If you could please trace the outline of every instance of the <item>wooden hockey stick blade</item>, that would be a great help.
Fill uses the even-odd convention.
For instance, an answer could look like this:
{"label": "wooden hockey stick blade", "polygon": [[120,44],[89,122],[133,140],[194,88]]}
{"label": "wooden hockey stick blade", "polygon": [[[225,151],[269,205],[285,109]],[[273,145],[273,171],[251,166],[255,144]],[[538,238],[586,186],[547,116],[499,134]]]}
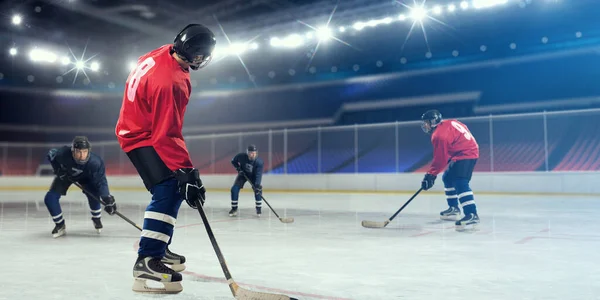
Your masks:
{"label": "wooden hockey stick blade", "polygon": [[287,217],[283,218],[279,218],[279,220],[283,223],[292,223],[294,222],[294,218],[290,217]]}
{"label": "wooden hockey stick blade", "polygon": [[239,300],[299,300],[285,295],[280,294],[276,294],[257,292],[249,290],[242,288],[237,285],[233,279],[229,279],[229,285],[235,298]]}
{"label": "wooden hockey stick blade", "polygon": [[387,226],[390,222],[390,220],[387,220],[383,222],[370,221],[364,220],[362,222],[362,226],[368,228],[383,228]]}

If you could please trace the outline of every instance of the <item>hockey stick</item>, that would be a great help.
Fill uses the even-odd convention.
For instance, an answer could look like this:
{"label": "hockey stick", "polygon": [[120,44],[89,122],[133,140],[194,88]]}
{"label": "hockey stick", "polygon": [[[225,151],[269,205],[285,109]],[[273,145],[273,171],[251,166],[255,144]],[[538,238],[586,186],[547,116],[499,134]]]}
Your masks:
{"label": "hockey stick", "polygon": [[[262,193],[261,192],[261,197],[262,199],[268,206],[271,210],[282,223],[292,223],[294,222],[294,218],[291,217],[281,218],[271,206],[268,202],[262,195]],[[254,192],[256,193],[256,190],[254,185],[249,179],[245,173],[243,173],[243,174],[245,178],[250,184],[251,185]]]}
{"label": "hockey stick", "polygon": [[[83,192],[92,197],[92,199],[93,199],[99,202],[103,205],[106,206],[106,205],[103,201],[87,190],[79,183],[77,182],[73,182],[76,186],[80,188]],[[116,210],[115,209],[115,214],[117,215],[127,222],[135,227],[139,230],[142,231],[142,228],[138,225],[126,217]]]}
{"label": "hockey stick", "polygon": [[362,222],[362,226],[368,228],[383,228],[387,226],[407,205],[424,189],[420,188],[401,208],[397,211],[387,220],[383,222],[368,221],[364,220]]}
{"label": "hockey stick", "polygon": [[203,222],[212,245],[218,259],[231,291],[235,299],[244,300],[298,300],[296,299],[285,295],[257,292],[242,288],[234,281],[228,268],[224,257],[220,249],[209,223],[200,201],[196,199],[196,205]]}

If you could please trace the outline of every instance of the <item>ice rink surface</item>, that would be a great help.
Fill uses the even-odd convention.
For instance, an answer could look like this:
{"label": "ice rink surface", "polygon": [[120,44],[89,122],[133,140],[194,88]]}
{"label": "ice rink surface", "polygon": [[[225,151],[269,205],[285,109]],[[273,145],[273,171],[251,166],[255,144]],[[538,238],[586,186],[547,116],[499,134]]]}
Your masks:
{"label": "ice rink surface", "polygon": [[[475,195],[482,223],[477,233],[456,233],[452,222],[440,222],[438,215],[446,206],[444,194],[423,192],[385,229],[368,229],[360,226],[362,220],[384,221],[409,198],[408,194],[307,194],[270,193],[265,189],[265,197],[280,214],[295,217],[295,223],[281,224],[263,203],[263,217],[259,219],[254,215],[253,196],[247,190],[240,195],[240,216],[232,218],[227,215],[230,204],[228,193],[209,192],[205,209],[234,279],[243,287],[258,291],[282,293],[302,299],[600,299],[600,201],[592,197]],[[194,299],[233,299],[208,238],[198,212],[182,205],[171,250],[187,257],[182,293],[175,295],[144,295],[131,292],[133,267],[140,232],[116,216],[103,215],[104,231],[96,234],[91,221],[87,201],[74,187],[61,200],[68,235],[53,240],[50,233],[54,226],[43,202],[45,191],[21,192],[0,192],[0,252],[3,259],[1,266],[0,299]],[[144,192],[114,191],[120,213],[141,224],[149,196]]]}

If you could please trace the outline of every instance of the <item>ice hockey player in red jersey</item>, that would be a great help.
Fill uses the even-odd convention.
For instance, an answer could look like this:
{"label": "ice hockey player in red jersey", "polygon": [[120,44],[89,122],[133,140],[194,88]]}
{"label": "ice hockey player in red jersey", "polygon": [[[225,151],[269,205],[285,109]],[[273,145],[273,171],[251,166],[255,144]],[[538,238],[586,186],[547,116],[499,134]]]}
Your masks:
{"label": "ice hockey player in red jersey", "polygon": [[[479,147],[475,139],[465,124],[453,119],[443,120],[440,112],[436,110],[429,110],[422,115],[422,128],[425,133],[430,134],[434,150],[433,161],[422,182],[422,189],[427,190],[433,186],[437,175],[446,169],[442,177],[449,208],[439,214],[442,220],[455,220],[456,230],[461,231],[474,228],[480,223],[472,190],[469,185],[475,165],[479,156]],[[459,201],[463,209],[464,217],[460,219]]]}
{"label": "ice hockey player in red jersey", "polygon": [[[133,268],[134,284],[132,290],[139,292],[162,293],[177,293],[182,291],[180,271],[184,270],[185,258],[170,251],[167,247],[172,241],[173,230],[182,200],[186,201],[192,208],[197,209],[197,200],[204,204],[205,190],[197,169],[193,167],[182,133],[184,116],[191,92],[189,69],[196,70],[204,67],[210,62],[216,42],[213,32],[205,26],[198,24],[190,24],[177,35],[173,44],[165,45],[146,54],[139,58],[136,69],[132,71],[127,80],[121,109],[115,132],[120,145],[138,172],[145,186],[152,195],[152,199],[145,212],[143,228],[139,245],[138,256]],[[161,282],[165,288],[151,288],[146,285],[146,280]]]}

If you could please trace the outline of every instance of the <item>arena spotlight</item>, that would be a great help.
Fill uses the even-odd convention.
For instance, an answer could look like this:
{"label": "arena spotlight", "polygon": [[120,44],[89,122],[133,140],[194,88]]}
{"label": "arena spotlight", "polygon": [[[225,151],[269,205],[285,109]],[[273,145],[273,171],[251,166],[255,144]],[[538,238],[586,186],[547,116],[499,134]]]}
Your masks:
{"label": "arena spotlight", "polygon": [[92,62],[90,65],[90,69],[95,72],[99,70],[100,68],[100,66],[98,62]]}
{"label": "arena spotlight", "polygon": [[12,56],[18,55],[16,54],[18,53],[17,48],[13,47],[12,47],[9,50],[9,54]]}
{"label": "arena spotlight", "polygon": [[440,15],[442,13],[442,9],[441,6],[437,5],[433,8],[433,13],[436,15]]}
{"label": "arena spotlight", "polygon": [[128,64],[129,71],[133,71],[137,66],[136,62],[134,61],[130,61]]}
{"label": "arena spotlight", "polygon": [[479,9],[491,7],[493,6],[506,4],[509,1],[507,0],[473,0],[473,4],[474,8]]}
{"label": "arena spotlight", "polygon": [[329,40],[332,36],[331,30],[328,27],[324,26],[323,27],[319,27],[316,32],[317,34],[318,39],[321,41],[325,41]]}
{"label": "arena spotlight", "polygon": [[421,6],[414,6],[416,7],[412,7],[410,13],[410,17],[415,21],[422,21],[426,16],[426,10]]}
{"label": "arena spotlight", "polygon": [[57,58],[56,54],[46,50],[36,48],[32,50],[31,50],[29,54],[30,59],[35,62],[45,62],[52,63],[56,62]]}
{"label": "arena spotlight", "polygon": [[85,66],[85,63],[82,61],[77,61],[75,64],[76,68],[79,70],[83,70]]}
{"label": "arena spotlight", "polygon": [[70,64],[71,62],[69,58],[70,57],[64,56],[61,59],[61,64],[65,66]]}
{"label": "arena spotlight", "polygon": [[14,15],[12,18],[12,24],[15,25],[20,25],[22,22],[22,17],[19,15]]}

